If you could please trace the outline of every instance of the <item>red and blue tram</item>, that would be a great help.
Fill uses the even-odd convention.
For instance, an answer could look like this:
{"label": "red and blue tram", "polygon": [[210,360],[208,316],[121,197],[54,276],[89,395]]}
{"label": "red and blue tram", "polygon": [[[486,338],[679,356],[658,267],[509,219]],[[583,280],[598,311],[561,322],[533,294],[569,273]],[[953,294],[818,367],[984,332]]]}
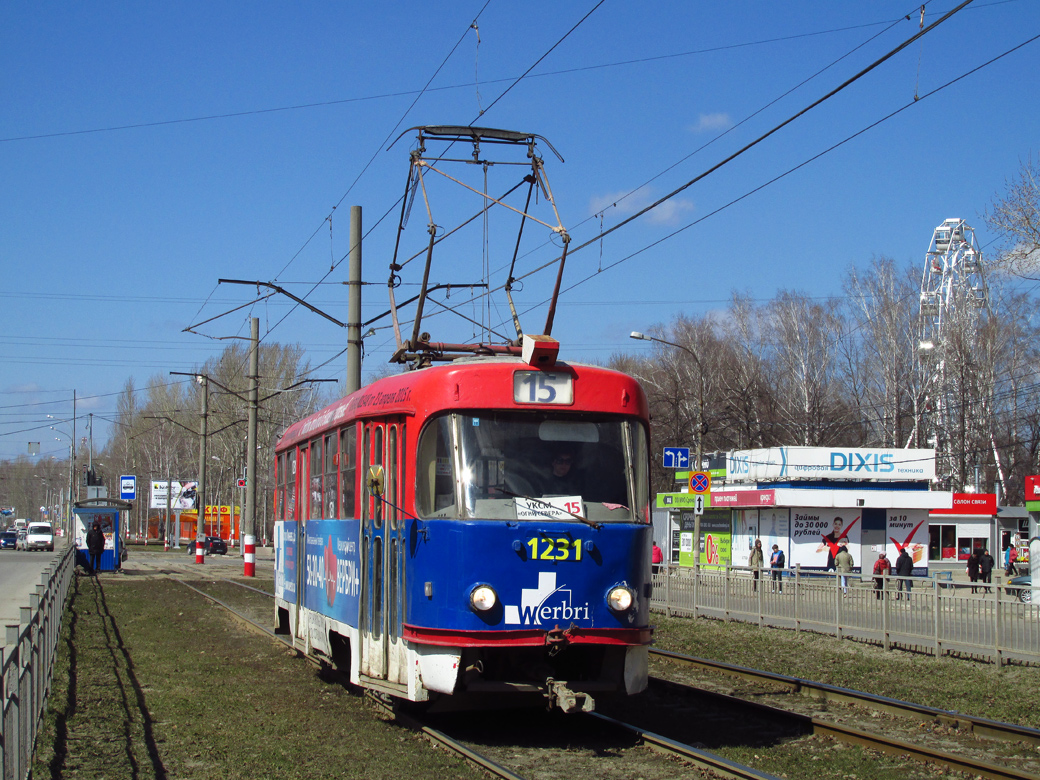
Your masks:
{"label": "red and blue tram", "polygon": [[646,687],[650,622],[649,424],[647,398],[634,378],[599,367],[558,362],[546,371],[511,355],[470,357],[379,380],[288,428],[276,447],[276,626],[301,648],[322,654],[348,673],[352,682],[402,699],[474,706],[536,697],[567,710],[592,709],[596,696],[637,693]]}

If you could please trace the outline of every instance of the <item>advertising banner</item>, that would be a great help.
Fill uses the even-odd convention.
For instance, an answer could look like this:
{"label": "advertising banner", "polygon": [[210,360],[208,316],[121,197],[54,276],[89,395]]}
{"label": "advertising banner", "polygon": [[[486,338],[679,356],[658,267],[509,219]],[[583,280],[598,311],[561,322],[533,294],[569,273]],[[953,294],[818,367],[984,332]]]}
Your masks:
{"label": "advertising banner", "polygon": [[[730,510],[709,510],[704,511],[700,521],[701,540],[699,562],[703,565],[728,565],[732,560],[732,539]],[[682,511],[680,515],[680,552],[679,565],[684,566],[693,566],[695,561],[695,550],[697,546],[693,538],[697,516],[691,511]]]}
{"label": "advertising banner", "polygon": [[167,492],[170,492],[170,509],[176,511],[197,508],[197,491],[198,483],[194,481],[187,482],[177,481],[152,481],[149,508],[154,509],[167,509]]}
{"label": "advertising banner", "polygon": [[901,551],[905,548],[912,559],[915,574],[927,574],[928,554],[929,534],[928,523],[929,512],[924,509],[905,509],[901,510],[890,510],[887,515],[886,554],[893,568]]}
{"label": "advertising banner", "polygon": [[935,449],[896,449],[866,448],[850,449],[815,447],[775,447],[729,452],[726,462],[726,481],[731,482],[745,482],[830,479],[895,481],[908,480],[918,481],[931,480],[935,475]]}
{"label": "advertising banner", "polygon": [[306,524],[304,583],[304,606],[352,626],[358,625],[361,586],[360,519],[345,520],[311,520]]}
{"label": "advertising banner", "polygon": [[[861,517],[854,509],[812,508],[791,508],[791,549],[787,557],[788,565],[793,567],[798,564],[805,568],[820,569],[834,569],[834,556],[844,541],[855,558],[860,546]],[[858,568],[863,565],[861,560],[854,560]]]}

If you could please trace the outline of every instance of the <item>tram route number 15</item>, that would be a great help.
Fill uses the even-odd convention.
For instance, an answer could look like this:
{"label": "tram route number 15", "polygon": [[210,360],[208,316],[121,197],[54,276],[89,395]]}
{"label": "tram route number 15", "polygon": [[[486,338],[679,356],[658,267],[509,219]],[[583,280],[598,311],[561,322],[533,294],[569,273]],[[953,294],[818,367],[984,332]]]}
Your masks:
{"label": "tram route number 15", "polygon": [[514,402],[528,404],[571,404],[573,400],[573,389],[572,378],[570,374],[538,371],[519,371],[514,374]]}
{"label": "tram route number 15", "polygon": [[581,561],[582,545],[580,538],[572,540],[564,538],[540,537],[531,537],[526,544],[530,548],[532,560],[569,561]]}

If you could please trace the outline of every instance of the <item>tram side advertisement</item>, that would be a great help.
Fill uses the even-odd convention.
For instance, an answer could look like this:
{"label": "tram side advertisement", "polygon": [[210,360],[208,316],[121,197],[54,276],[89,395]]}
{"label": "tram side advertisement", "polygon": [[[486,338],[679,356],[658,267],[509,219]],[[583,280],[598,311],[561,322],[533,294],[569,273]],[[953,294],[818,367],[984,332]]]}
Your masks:
{"label": "tram side advertisement", "polygon": [[303,607],[356,627],[358,620],[361,585],[360,532],[360,521],[356,519],[344,520],[310,520],[305,525],[302,564],[297,554],[297,542],[298,522],[277,523],[275,536],[276,574],[275,591],[278,598],[295,603],[297,586],[296,565],[302,565],[303,595]]}

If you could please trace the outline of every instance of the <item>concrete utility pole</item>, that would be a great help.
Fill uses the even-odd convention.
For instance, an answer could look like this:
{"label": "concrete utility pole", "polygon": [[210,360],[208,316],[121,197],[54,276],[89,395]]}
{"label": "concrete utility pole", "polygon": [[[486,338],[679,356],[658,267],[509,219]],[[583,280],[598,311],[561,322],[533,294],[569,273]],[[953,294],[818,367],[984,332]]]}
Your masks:
{"label": "concrete utility pole", "polygon": [[347,363],[345,395],[355,392],[361,388],[361,284],[362,254],[361,250],[362,232],[362,210],[360,206],[351,206],[350,245],[348,280]]}
{"label": "concrete utility pole", "polygon": [[245,513],[242,532],[244,576],[255,577],[255,518],[256,496],[256,460],[259,381],[259,318],[251,318],[251,342],[249,358],[249,377],[250,385],[249,394],[246,468]]}
{"label": "concrete utility pole", "polygon": [[208,385],[208,377],[204,375],[197,375],[196,380],[202,387],[202,397],[201,402],[202,408],[200,426],[200,465],[199,486],[197,492],[197,506],[198,510],[196,534],[196,564],[203,564],[205,551],[204,519],[206,508],[205,494],[206,482],[207,450]]}

